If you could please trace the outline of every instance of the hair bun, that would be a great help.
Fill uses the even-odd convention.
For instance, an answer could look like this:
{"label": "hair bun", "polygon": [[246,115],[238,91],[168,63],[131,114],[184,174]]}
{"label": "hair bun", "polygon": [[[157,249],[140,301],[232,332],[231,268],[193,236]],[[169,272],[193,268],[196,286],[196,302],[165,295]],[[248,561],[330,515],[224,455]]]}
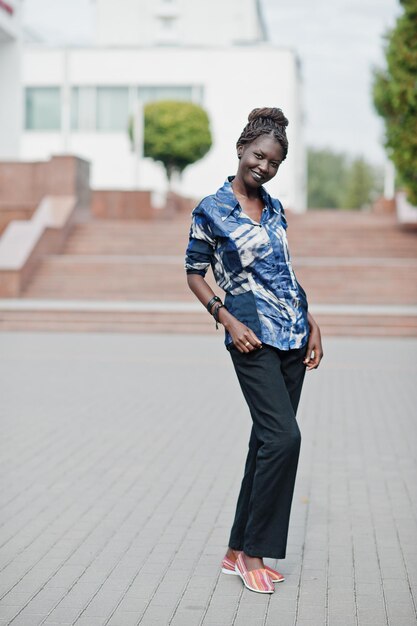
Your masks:
{"label": "hair bun", "polygon": [[277,142],[281,145],[282,151],[282,161],[286,158],[288,150],[288,140],[286,134],[286,128],[288,121],[281,109],[277,108],[256,108],[251,111],[248,117],[248,122],[242,132],[236,144],[236,147],[244,146],[249,144],[262,135],[269,135],[274,137]]}
{"label": "hair bun", "polygon": [[270,120],[277,126],[285,127],[288,126],[288,120],[284,115],[281,109],[277,108],[271,108],[265,107],[263,108],[256,108],[251,111],[248,117],[248,121],[251,123],[261,119],[266,119]]}

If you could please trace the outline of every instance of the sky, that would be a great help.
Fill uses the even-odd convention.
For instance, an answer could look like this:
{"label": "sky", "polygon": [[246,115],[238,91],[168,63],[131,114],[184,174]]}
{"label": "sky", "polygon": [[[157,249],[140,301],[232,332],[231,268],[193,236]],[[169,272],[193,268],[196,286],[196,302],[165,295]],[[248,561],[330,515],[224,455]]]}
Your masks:
{"label": "sky", "polygon": [[[337,152],[345,152],[352,157],[362,156],[375,165],[383,164],[385,157],[383,146],[383,123],[373,109],[371,92],[373,67],[384,65],[383,47],[384,43],[383,35],[393,26],[400,11],[399,0],[260,0],[270,40],[273,44],[293,49],[300,59],[303,84],[303,101],[306,144],[316,148],[329,148]],[[92,42],[94,34],[94,0],[24,0],[24,25],[50,44],[87,45]]]}
{"label": "sky", "polygon": [[375,113],[372,103],[372,68],[384,66],[384,35],[395,23],[396,17],[401,13],[398,0],[264,0],[263,7],[270,38],[276,44],[293,48],[298,54],[301,62],[304,91],[304,107],[307,144],[316,147],[327,147],[353,155],[362,155],[376,164],[384,161],[383,139],[384,131],[382,119]]}

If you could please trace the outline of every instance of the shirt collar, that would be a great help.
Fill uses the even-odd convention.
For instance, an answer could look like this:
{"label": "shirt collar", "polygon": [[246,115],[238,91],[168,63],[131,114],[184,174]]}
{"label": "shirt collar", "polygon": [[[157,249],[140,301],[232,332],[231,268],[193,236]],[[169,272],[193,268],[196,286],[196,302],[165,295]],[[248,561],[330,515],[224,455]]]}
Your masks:
{"label": "shirt collar", "polygon": [[[223,186],[219,189],[215,195],[221,216],[222,221],[225,221],[233,212],[236,208],[240,207],[239,203],[234,195],[231,183],[235,177],[229,175]],[[268,192],[261,185],[260,190],[260,195],[266,207],[279,215],[281,214],[280,205],[272,199]]]}

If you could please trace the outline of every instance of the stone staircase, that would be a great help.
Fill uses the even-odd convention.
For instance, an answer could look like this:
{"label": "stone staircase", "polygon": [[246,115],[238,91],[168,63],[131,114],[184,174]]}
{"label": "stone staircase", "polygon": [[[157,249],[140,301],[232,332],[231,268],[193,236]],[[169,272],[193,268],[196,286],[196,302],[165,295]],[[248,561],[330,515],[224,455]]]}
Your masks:
{"label": "stone staircase", "polygon": [[[169,220],[138,221],[94,219],[75,225],[61,254],[47,256],[42,259],[31,281],[18,301],[10,301],[10,305],[0,311],[0,329],[83,330],[137,332],[194,332],[215,333],[213,321],[187,287],[183,267],[183,256],[187,243],[190,218],[188,212]],[[297,277],[308,293],[311,311],[319,321],[325,334],[417,336],[417,233],[399,230],[393,216],[331,211],[312,211],[302,215],[288,215],[290,248]],[[210,275],[209,282],[219,292]]]}

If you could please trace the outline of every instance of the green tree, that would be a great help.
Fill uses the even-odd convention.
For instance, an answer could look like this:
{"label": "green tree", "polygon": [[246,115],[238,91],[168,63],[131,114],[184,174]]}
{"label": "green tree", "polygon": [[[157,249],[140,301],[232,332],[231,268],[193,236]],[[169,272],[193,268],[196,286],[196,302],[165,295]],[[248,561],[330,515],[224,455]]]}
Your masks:
{"label": "green tree", "polygon": [[347,157],[342,154],[334,152],[328,149],[316,149],[310,148],[308,151],[308,185],[307,189],[308,205],[311,208],[340,208],[342,205],[343,192],[347,173]]}
{"label": "green tree", "polygon": [[182,173],[185,168],[202,158],[208,151],[212,144],[208,115],[201,107],[195,104],[186,102],[165,100],[147,104],[144,109],[144,155],[162,163],[165,168],[169,182],[174,172]]}
{"label": "green tree", "polygon": [[376,197],[382,192],[382,173],[380,169],[372,166],[361,157],[351,159],[346,154],[334,152],[328,149],[308,149],[308,204],[310,208],[360,209],[369,206]]}
{"label": "green tree", "polygon": [[369,206],[372,201],[375,197],[375,192],[377,184],[375,172],[374,168],[370,165],[361,157],[353,160],[348,168],[341,202],[343,208],[354,209],[360,209]]}
{"label": "green tree", "polygon": [[385,120],[386,139],[385,143],[389,155],[395,165],[402,183],[407,189],[411,203],[417,204],[417,0],[399,0],[404,12],[398,19],[394,28],[386,37],[385,55],[386,59],[386,68],[374,71],[373,97],[376,110]]}

